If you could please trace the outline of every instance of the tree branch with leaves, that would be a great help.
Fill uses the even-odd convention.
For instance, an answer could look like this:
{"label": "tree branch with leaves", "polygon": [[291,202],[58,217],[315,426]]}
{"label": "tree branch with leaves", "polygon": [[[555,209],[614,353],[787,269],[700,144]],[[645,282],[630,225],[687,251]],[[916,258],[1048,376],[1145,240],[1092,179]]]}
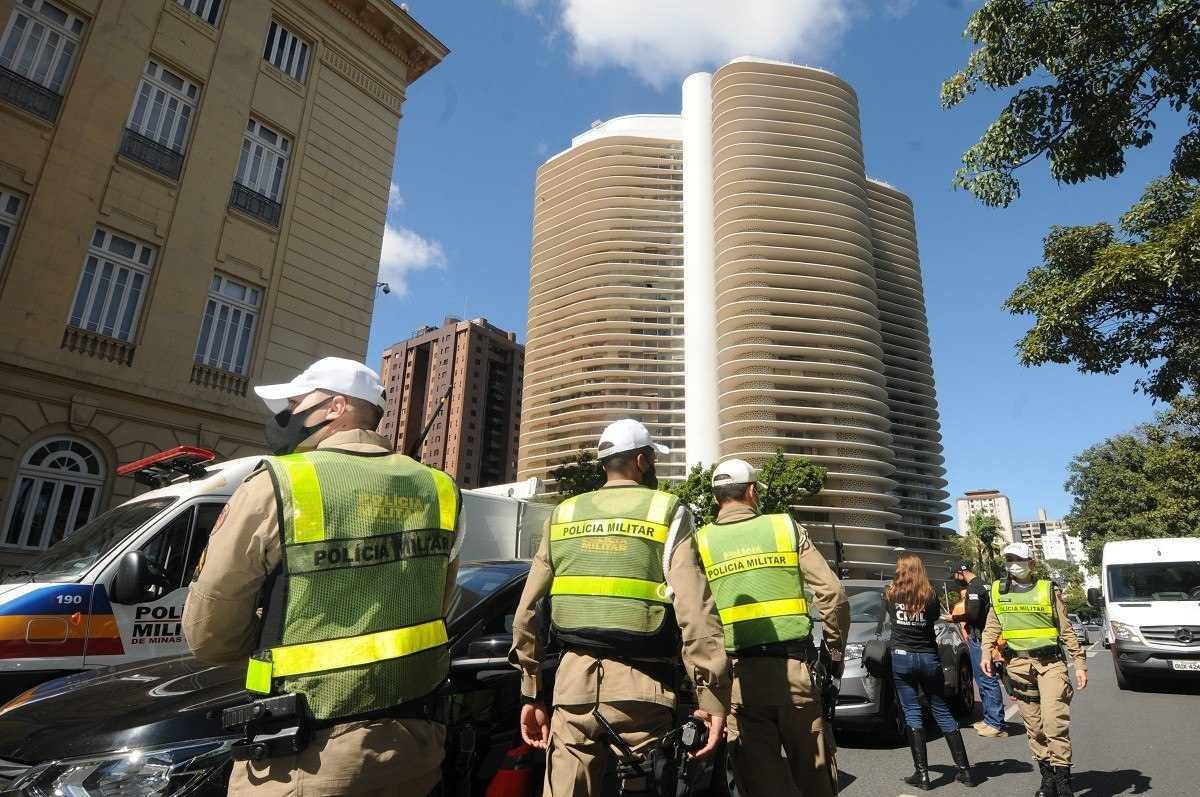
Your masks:
{"label": "tree branch with leaves", "polygon": [[1045,155],[1052,176],[1059,182],[1072,183],[1118,175],[1125,169],[1125,151],[1149,145],[1155,132],[1154,112],[1162,105],[1186,115],[1188,130],[1176,143],[1170,172],[1184,178],[1200,178],[1200,26],[1200,0],[1124,0],[1118,3],[1099,0],[987,0],[971,16],[964,35],[976,45],[963,69],[942,83],[941,104],[953,109],[981,89],[1006,90],[1034,81],[1018,90],[976,143],[965,152],[954,181],[988,205],[1007,206],[1021,194],[1015,171]]}

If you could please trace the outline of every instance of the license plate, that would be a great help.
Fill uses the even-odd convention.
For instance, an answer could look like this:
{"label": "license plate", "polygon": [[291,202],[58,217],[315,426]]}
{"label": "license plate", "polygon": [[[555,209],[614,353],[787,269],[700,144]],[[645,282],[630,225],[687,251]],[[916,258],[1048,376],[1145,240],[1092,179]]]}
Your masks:
{"label": "license plate", "polygon": [[1172,670],[1190,671],[1200,671],[1200,660],[1171,660]]}

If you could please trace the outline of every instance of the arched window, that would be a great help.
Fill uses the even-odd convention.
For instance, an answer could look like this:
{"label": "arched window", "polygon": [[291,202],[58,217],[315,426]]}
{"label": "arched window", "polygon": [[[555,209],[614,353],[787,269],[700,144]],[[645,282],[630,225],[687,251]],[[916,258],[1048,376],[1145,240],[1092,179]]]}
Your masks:
{"label": "arched window", "polygon": [[6,544],[35,549],[45,549],[87,522],[96,511],[104,481],[104,461],[98,452],[88,444],[74,438],[54,437],[36,444],[24,457],[14,480],[14,488],[9,500],[3,540]]}

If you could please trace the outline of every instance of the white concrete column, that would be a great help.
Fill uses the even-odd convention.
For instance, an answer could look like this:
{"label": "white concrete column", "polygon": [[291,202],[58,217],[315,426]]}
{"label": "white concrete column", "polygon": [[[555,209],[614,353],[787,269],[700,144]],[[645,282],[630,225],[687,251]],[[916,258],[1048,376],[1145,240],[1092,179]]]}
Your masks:
{"label": "white concrete column", "polygon": [[714,254],[712,119],[711,74],[695,73],[684,79],[682,91],[683,238],[684,280],[685,457],[688,466],[698,463],[713,464],[719,457]]}

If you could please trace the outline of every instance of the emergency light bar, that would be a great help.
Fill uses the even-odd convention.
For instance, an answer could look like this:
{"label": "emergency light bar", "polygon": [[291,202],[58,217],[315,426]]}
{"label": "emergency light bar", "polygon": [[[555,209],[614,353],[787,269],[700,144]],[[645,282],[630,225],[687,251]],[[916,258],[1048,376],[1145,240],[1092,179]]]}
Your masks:
{"label": "emergency light bar", "polygon": [[115,472],[120,476],[132,475],[137,482],[155,488],[162,487],[183,476],[198,478],[206,475],[204,465],[215,460],[217,456],[213,451],[197,447],[187,446],[178,446],[117,467]]}

